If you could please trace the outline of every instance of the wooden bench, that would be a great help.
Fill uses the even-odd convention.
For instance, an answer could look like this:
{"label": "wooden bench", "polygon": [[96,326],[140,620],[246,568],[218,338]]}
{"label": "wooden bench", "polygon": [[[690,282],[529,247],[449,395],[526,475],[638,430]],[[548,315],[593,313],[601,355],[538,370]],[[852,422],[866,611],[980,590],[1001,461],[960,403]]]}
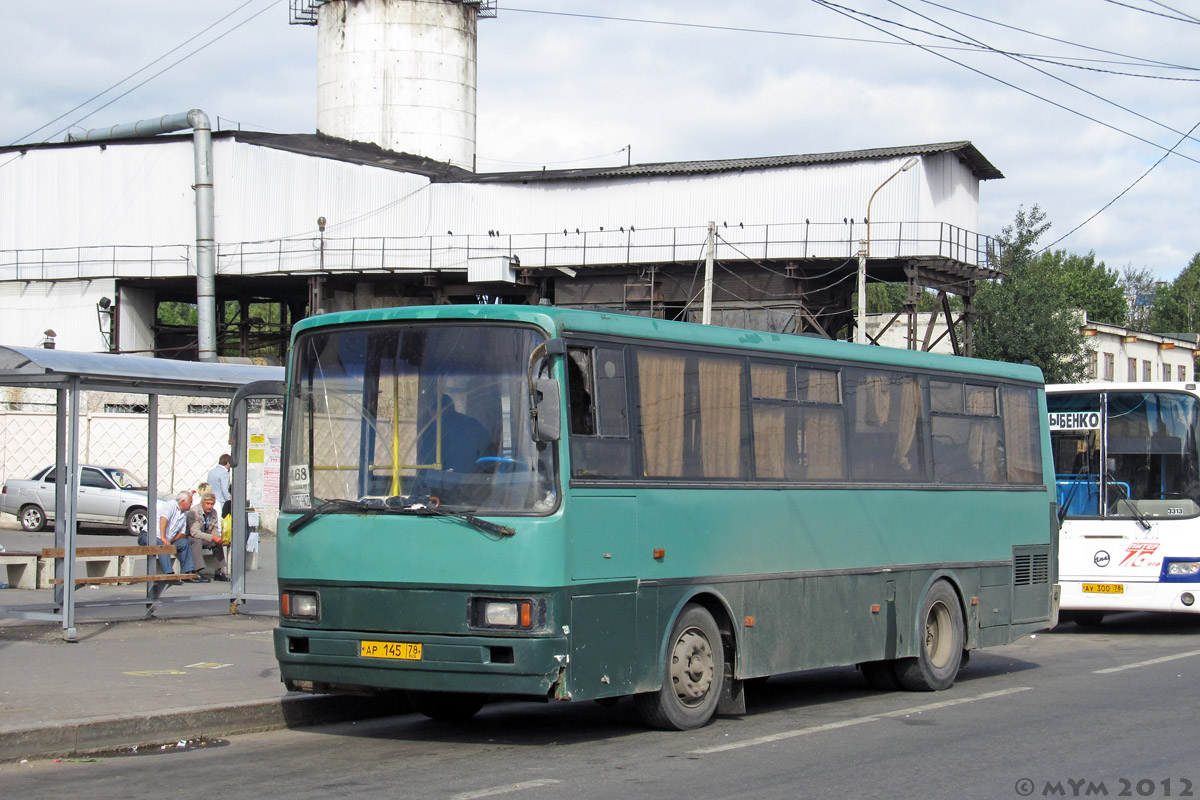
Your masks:
{"label": "wooden bench", "polygon": [[[176,555],[176,548],[172,545],[148,545],[146,546],[104,547],[84,547],[76,548],[76,558],[80,560],[110,558],[115,560],[124,558],[141,556]],[[191,573],[174,574],[174,573],[146,575],[118,574],[122,571],[118,566],[117,575],[106,575],[79,577],[74,580],[75,585],[94,584],[149,583],[156,582],[194,580],[199,577]],[[65,548],[44,548],[39,555],[44,559],[65,559]],[[48,582],[54,584],[62,584],[62,579],[54,578]]]}

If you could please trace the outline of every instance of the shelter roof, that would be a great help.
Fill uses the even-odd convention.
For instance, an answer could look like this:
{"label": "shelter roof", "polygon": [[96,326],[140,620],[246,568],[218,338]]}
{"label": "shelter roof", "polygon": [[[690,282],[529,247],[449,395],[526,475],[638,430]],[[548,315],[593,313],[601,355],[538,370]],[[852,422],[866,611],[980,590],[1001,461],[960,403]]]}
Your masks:
{"label": "shelter roof", "polygon": [[166,395],[232,397],[238,388],[255,380],[283,380],[285,370],[281,367],[218,363],[207,363],[144,357],[138,357],[21,347],[0,346],[0,385],[15,385],[45,388],[64,388],[73,379],[79,379],[80,389]]}

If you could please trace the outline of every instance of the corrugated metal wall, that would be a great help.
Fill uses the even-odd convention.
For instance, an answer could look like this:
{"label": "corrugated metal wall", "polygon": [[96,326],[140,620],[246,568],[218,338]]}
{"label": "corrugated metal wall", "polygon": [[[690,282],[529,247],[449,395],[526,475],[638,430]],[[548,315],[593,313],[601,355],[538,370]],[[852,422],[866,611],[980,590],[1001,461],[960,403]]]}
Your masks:
{"label": "corrugated metal wall", "polygon": [[103,296],[115,302],[115,281],[110,278],[91,281],[41,282],[0,282],[0,343],[18,346],[35,347],[42,345],[44,331],[51,329],[57,334],[55,341],[57,348],[89,352],[107,351],[108,346],[101,329],[109,324],[108,316],[97,314],[97,303]]}
{"label": "corrugated metal wall", "polygon": [[[313,270],[320,261],[317,217],[326,217],[326,266],[338,269],[464,269],[468,257],[517,253],[527,265],[626,261],[676,260],[697,257],[707,220],[730,226],[722,239],[755,257],[841,256],[856,253],[871,192],[905,161],[900,158],[710,174],[503,184],[483,183],[431,183],[419,176],[286,152],[221,138],[215,144],[216,237],[219,245],[218,274],[248,274]],[[0,280],[127,276],[184,276],[194,252],[194,204],[191,139],[30,151],[9,168],[0,184]],[[910,229],[948,224],[972,232],[978,220],[978,182],[953,154],[926,156],[916,168],[897,176],[874,198],[871,240],[899,239],[901,223]],[[815,241],[841,244],[819,252],[780,244]]]}

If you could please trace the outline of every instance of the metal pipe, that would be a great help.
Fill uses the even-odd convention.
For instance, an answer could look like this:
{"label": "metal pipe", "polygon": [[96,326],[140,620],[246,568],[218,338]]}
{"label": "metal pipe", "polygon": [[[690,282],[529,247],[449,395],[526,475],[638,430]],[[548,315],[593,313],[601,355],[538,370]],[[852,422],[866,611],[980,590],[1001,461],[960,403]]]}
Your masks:
{"label": "metal pipe", "polygon": [[211,126],[208,116],[198,108],[188,111],[136,122],[89,130],[74,140],[91,141],[143,137],[189,129],[193,130],[196,206],[196,264],[198,339],[199,360],[203,362],[217,362],[216,346],[215,257],[215,207],[213,187]]}

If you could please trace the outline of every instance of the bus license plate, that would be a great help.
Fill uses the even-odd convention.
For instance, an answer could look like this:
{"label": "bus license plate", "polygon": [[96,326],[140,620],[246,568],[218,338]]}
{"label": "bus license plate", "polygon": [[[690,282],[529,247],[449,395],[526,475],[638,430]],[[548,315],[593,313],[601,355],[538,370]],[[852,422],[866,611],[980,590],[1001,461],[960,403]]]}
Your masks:
{"label": "bus license plate", "polygon": [[360,656],[368,658],[379,658],[409,660],[422,660],[422,644],[418,643],[369,641],[360,641]]}
{"label": "bus license plate", "polygon": [[1093,583],[1084,583],[1082,586],[1083,593],[1106,594],[1124,594],[1124,584],[1113,584],[1103,583],[1099,584]]}

